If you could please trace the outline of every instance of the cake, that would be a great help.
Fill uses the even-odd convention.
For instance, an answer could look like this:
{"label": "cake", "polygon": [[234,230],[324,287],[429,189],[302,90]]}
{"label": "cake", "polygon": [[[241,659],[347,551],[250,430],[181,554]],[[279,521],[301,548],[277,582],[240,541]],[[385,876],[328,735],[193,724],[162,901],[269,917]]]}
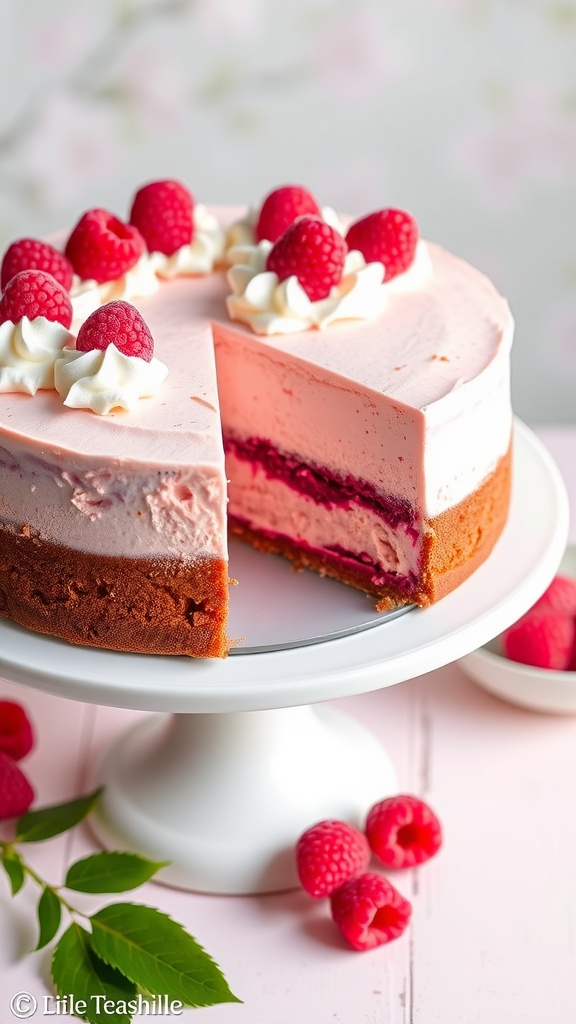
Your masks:
{"label": "cake", "polygon": [[[329,236],[347,264],[337,283],[320,300],[271,269],[277,240],[252,237],[258,220],[230,207],[200,212],[200,230],[188,227],[197,212],[190,207],[171,253],[158,251],[146,237],[153,219],[145,205],[121,238],[121,246],[136,244],[129,273],[112,259],[100,282],[84,267],[81,281],[66,282],[76,318],[67,325],[38,317],[0,323],[0,614],[25,626],[79,644],[136,652],[220,657],[230,649],[225,627],[228,602],[227,528],[250,543],[365,591],[381,611],[408,602],[426,607],[462,583],[487,558],[505,523],[509,501],[512,421],[509,380],[512,321],[506,302],[483,274],[439,247],[415,238],[409,266],[386,278],[384,266]],[[74,339],[94,310],[124,298],[136,307],[155,342],[155,355],[138,370],[141,391],[133,393],[132,365],[144,361],[115,351],[77,352]],[[101,394],[113,360],[122,364],[127,388]],[[74,255],[73,233],[49,240],[51,248]],[[52,374],[38,375],[47,347],[52,347]],[[86,388],[83,366],[87,360],[97,363]],[[189,254],[201,235],[202,264]],[[315,232],[322,214],[307,210]]]}

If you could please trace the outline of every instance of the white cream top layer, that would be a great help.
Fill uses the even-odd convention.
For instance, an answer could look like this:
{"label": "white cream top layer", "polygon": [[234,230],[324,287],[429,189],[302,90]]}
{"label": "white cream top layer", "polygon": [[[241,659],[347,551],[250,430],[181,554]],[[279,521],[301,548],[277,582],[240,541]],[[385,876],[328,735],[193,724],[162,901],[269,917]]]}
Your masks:
{"label": "white cream top layer", "polygon": [[[156,340],[155,354],[170,370],[159,396],[141,400],[135,410],[99,417],[88,411],[65,408],[55,391],[38,391],[36,395],[0,394],[0,467],[3,482],[0,517],[18,526],[29,519],[41,525],[47,539],[98,552],[127,555],[181,553],[196,543],[205,554],[225,555],[223,455],[218,400],[219,390],[224,430],[263,437],[336,472],[365,478],[389,495],[406,499],[428,518],[455,505],[483,481],[509,446],[511,421],[508,372],[513,323],[506,303],[484,275],[432,244],[428,245],[433,275],[419,291],[393,293],[381,318],[364,324],[344,324],[263,340],[227,319],[225,301],[229,288],[223,272],[162,283],[156,294],[135,301]],[[224,224],[238,218],[239,210],[214,210]],[[217,392],[211,324],[216,338],[219,379]],[[316,425],[319,412],[324,420],[321,433]],[[92,521],[90,532],[83,525],[84,515]]]}

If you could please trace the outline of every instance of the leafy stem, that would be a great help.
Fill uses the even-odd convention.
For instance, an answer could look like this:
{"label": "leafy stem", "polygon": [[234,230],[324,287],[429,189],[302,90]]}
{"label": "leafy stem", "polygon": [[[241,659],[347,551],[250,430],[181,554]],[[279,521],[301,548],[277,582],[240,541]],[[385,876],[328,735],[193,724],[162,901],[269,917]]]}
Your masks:
{"label": "leafy stem", "polygon": [[63,907],[71,914],[77,914],[83,917],[88,917],[73,906],[62,896],[60,891],[62,887],[51,885],[42,878],[31,865],[26,862],[22,856],[16,849],[14,841],[4,841],[0,840],[0,855],[3,861],[7,858],[11,860],[17,858],[23,870],[25,876],[29,877],[41,888],[50,890]]}
{"label": "leafy stem", "polygon": [[54,939],[60,930],[63,909],[73,920],[56,944],[52,959],[52,978],[58,996],[74,996],[73,1012],[91,1024],[129,1024],[140,1008],[137,999],[139,995],[178,1002],[180,1006],[198,1007],[224,1002],[237,1002],[218,966],[192,936],[179,924],[155,908],[128,902],[112,903],[90,915],[76,908],[62,891],[67,890],[94,894],[127,892],[144,884],[167,865],[127,851],[102,851],[77,860],[68,869],[62,886],[48,883],[22,855],[20,845],[43,841],[71,829],[87,816],[100,794],[99,789],[87,796],[65,803],[29,812],[17,820],[15,840],[0,840],[0,858],[15,896],[29,878],[41,891],[37,907],[39,934],[35,950],[41,949]]}

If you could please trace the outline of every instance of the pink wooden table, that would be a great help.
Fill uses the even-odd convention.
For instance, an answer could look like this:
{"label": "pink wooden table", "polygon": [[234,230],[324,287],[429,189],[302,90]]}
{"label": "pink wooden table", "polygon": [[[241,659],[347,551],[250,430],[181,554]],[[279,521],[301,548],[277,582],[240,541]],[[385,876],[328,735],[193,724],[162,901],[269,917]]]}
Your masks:
{"label": "pink wooden table", "polygon": [[[410,929],[398,942],[363,955],[344,948],[327,917],[326,908],[297,892],[257,897],[218,897],[185,893],[149,884],[132,897],[163,909],[185,925],[221,965],[232,988],[244,1003],[184,1011],[177,1019],[202,1024],[446,1024],[569,1024],[576,1019],[576,718],[536,715],[507,705],[475,687],[455,665],[375,693],[336,702],[368,725],[384,741],[397,767],[401,790],[422,794],[440,813],[447,841],[439,857],[419,870],[396,873],[394,883],[414,902],[414,917]],[[105,745],[141,713],[84,705],[0,681],[0,694],[23,702],[37,726],[38,746],[24,764],[37,789],[38,803],[59,802],[87,789],[88,765]],[[35,891],[29,885],[12,901],[5,878],[0,878],[0,1024],[10,1024],[10,997],[25,990],[41,1004],[33,1020],[75,1021],[67,1014],[45,1017],[42,1011],[49,972],[49,950],[27,955],[35,942]],[[28,849],[38,869],[52,882],[60,882],[69,861],[96,848],[87,832],[77,832]],[[572,514],[571,535],[576,538],[576,428],[543,428],[539,433],[563,471],[570,493]],[[84,897],[86,910],[99,906],[95,898]]]}

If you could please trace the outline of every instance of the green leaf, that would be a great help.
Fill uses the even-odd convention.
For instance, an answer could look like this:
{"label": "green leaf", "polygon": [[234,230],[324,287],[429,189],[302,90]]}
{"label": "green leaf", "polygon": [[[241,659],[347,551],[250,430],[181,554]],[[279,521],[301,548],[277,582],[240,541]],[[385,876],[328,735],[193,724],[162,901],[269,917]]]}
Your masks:
{"label": "green leaf", "polygon": [[61,904],[55,892],[50,887],[45,887],[40,898],[37,910],[39,925],[39,937],[36,950],[43,948],[47,943],[51,941],[56,934],[60,925],[61,919]]}
{"label": "green leaf", "polygon": [[87,816],[102,790],[98,789],[87,796],[70,801],[63,804],[48,806],[34,811],[28,812],[19,818],[17,822],[17,842],[34,842],[46,840],[64,832],[75,826]]}
{"label": "green leaf", "polygon": [[199,944],[176,922],[156,909],[136,904],[120,903],[104,907],[91,918],[92,930],[92,947],[100,958],[119,970],[141,988],[153,995],[163,995],[192,1007],[207,1006],[225,1002],[241,1002],[231,992],[219,968]]}
{"label": "green leaf", "polygon": [[161,867],[165,866],[167,862],[155,862],[137,854],[112,851],[114,852],[101,852],[87,857],[72,864],[68,871],[64,884],[66,888],[87,893],[109,893],[122,892],[136,888],[148,881]]}
{"label": "green leaf", "polygon": [[13,896],[17,894],[23,886],[25,879],[25,874],[21,859],[17,851],[7,847],[3,852],[2,857],[2,862],[10,881],[12,893]]}
{"label": "green leaf", "polygon": [[[74,922],[62,936],[57,945],[52,960],[52,977],[57,994],[63,997],[73,995],[76,1015],[93,1024],[130,1024],[135,1010],[135,1005],[131,1011],[129,1003],[137,998],[136,986],[123,975],[98,958],[91,947],[89,933]],[[112,1004],[113,1012],[105,1012],[106,999]],[[85,1002],[85,1008],[78,1003]]]}

